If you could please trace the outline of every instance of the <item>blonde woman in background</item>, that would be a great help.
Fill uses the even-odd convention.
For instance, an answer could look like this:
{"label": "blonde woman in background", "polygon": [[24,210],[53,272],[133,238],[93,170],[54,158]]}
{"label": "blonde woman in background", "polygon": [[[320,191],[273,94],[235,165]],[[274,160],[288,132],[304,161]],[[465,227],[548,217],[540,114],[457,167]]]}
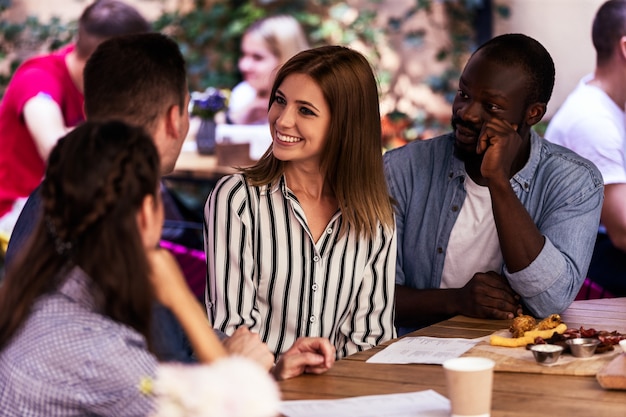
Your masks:
{"label": "blonde woman in background", "polygon": [[301,26],[295,18],[287,15],[277,15],[268,17],[255,22],[244,33],[241,44],[241,56],[237,64],[244,80],[232,90],[229,105],[228,122],[232,124],[267,124],[267,117],[269,97],[275,73],[279,67],[294,55],[301,51],[309,48],[307,38]]}

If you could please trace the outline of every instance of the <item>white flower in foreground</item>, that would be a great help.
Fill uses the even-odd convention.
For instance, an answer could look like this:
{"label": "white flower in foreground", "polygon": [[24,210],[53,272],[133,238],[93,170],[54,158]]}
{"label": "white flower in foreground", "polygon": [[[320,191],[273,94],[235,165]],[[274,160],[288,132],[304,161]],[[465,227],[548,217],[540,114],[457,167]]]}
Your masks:
{"label": "white flower in foreground", "polygon": [[160,364],[154,386],[157,409],[155,417],[273,417],[278,416],[280,393],[276,383],[268,372],[252,361],[242,358],[231,357],[206,365]]}

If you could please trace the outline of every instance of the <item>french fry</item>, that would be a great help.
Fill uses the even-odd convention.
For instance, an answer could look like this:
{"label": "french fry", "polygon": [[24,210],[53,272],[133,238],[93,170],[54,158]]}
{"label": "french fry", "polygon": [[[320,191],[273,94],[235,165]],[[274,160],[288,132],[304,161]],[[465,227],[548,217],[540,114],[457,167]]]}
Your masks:
{"label": "french fry", "polygon": [[563,334],[567,329],[566,323],[561,323],[555,329],[541,330],[536,330],[526,331],[522,337],[512,338],[495,335],[490,336],[490,343],[492,346],[513,347],[521,347],[534,343],[536,337],[540,337],[546,339],[551,337],[554,333]]}
{"label": "french fry", "polygon": [[560,323],[558,326],[552,329],[542,330],[533,330],[524,332],[524,337],[533,337],[533,342],[536,337],[540,337],[544,339],[550,338],[555,332],[559,334],[563,334],[567,329],[567,325],[564,323]]}
{"label": "french fry", "polygon": [[509,337],[505,337],[497,335],[492,335],[490,338],[490,345],[494,346],[511,347],[517,347],[526,346],[526,345],[534,342],[534,338],[524,336],[515,338]]}

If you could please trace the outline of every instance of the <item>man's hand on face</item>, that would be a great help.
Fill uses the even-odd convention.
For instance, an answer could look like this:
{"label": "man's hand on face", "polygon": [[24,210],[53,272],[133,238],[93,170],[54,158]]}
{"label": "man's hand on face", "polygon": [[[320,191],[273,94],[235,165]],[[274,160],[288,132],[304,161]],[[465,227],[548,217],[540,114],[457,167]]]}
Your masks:
{"label": "man's hand on face", "polygon": [[484,154],[481,167],[481,175],[488,180],[504,180],[508,182],[513,174],[514,164],[522,148],[523,141],[517,131],[517,125],[495,117],[484,123],[480,133],[476,152],[479,154]]}
{"label": "man's hand on face", "polygon": [[491,271],[484,273],[476,273],[468,283],[461,289],[460,310],[461,314],[472,317],[495,319],[511,319],[522,313],[522,308],[519,301],[519,297],[513,290],[505,278],[496,272]]}

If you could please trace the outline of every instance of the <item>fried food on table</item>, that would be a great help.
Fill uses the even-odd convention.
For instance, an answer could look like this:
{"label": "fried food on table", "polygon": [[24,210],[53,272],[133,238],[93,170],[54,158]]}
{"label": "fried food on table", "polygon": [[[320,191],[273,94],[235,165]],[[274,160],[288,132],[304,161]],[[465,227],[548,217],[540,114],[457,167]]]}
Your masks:
{"label": "fried food on table", "polygon": [[621,340],[626,339],[626,335],[621,334],[616,331],[611,332],[605,331],[598,331],[592,328],[568,329],[565,323],[563,323],[559,314],[553,314],[537,323],[534,317],[527,315],[520,315],[513,319],[511,326],[509,327],[512,337],[501,336],[493,334],[490,338],[490,344],[493,346],[510,347],[519,347],[528,346],[534,344],[557,344],[563,346],[565,350],[569,350],[564,340],[581,337],[594,338],[599,339],[601,343],[596,349],[596,353],[601,353],[613,350],[613,346]]}
{"label": "fried food on table", "polygon": [[546,330],[553,329],[560,325],[562,322],[561,318],[559,314],[551,314],[550,316],[544,319],[536,326],[536,330]]}
{"label": "fried food on table", "polygon": [[549,330],[555,328],[563,322],[559,314],[552,314],[546,318],[537,323],[535,318],[529,315],[521,314],[514,318],[509,330],[514,338],[523,337],[526,332],[534,330]]}
{"label": "fried food on table", "polygon": [[512,334],[514,338],[522,337],[526,331],[532,330],[536,325],[536,320],[534,317],[527,315],[523,315],[521,314],[514,318],[509,330]]}
{"label": "fried food on table", "polygon": [[552,337],[554,333],[563,334],[567,329],[566,323],[561,323],[556,327],[551,329],[541,330],[527,330],[522,337],[507,337],[496,335],[492,335],[490,338],[490,343],[492,346],[515,347],[522,347],[534,343],[536,338],[541,338],[546,339]]}

